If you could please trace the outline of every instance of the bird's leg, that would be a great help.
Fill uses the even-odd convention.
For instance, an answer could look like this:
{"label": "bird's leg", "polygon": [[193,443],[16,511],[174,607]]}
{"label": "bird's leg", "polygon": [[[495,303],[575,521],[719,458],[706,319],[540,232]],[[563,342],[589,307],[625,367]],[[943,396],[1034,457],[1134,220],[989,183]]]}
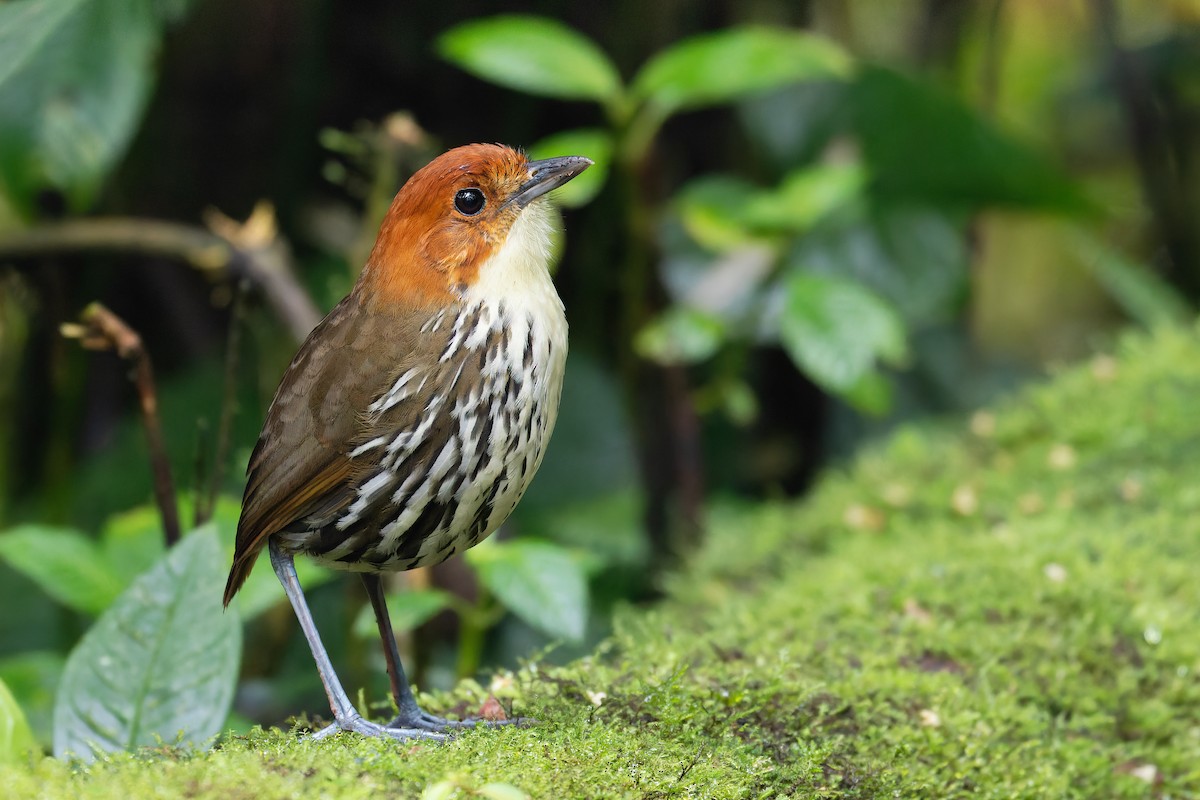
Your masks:
{"label": "bird's leg", "polygon": [[374,573],[362,573],[362,579],[368,594],[375,616],[387,666],[393,697],[398,710],[397,716],[386,725],[390,728],[442,731],[458,728],[469,728],[478,725],[492,726],[517,723],[522,720],[487,721],[470,718],[461,721],[449,720],[426,712],[420,708],[406,679],[386,604],[380,576]]}
{"label": "bird's leg", "polygon": [[371,603],[378,629],[384,654],[393,697],[398,711],[397,717],[390,722],[388,726],[407,727],[422,727],[418,725],[409,723],[427,721],[438,727],[444,727],[447,721],[427,714],[421,710],[408,683],[399,654],[397,644],[387,608],[380,575],[373,573],[362,573],[361,577]]}
{"label": "bird's leg", "polygon": [[351,731],[368,736],[386,736],[400,740],[417,738],[441,740],[444,736],[427,728],[382,726],[364,719],[352,705],[334,670],[328,654],[321,641],[296,573],[293,556],[283,551],[272,536],[268,542],[271,563],[293,608],[312,653],[335,718],[335,723],[316,733],[313,738],[319,739],[341,730]]}

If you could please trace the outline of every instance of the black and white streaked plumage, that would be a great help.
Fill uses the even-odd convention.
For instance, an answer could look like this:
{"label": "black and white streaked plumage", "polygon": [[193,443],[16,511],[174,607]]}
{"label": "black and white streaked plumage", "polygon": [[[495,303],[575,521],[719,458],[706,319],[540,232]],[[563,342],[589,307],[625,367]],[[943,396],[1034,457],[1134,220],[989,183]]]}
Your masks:
{"label": "black and white streaked plumage", "polygon": [[533,310],[527,304],[485,299],[462,307],[452,319],[440,312],[419,335],[427,357],[402,372],[367,408],[361,429],[346,457],[357,467],[337,507],[311,513],[275,535],[285,549],[309,555],[326,566],[355,571],[395,571],[436,564],[476,544],[497,529],[518,503],[539,466],[556,417],[566,351],[566,322],[556,295],[544,308]]}

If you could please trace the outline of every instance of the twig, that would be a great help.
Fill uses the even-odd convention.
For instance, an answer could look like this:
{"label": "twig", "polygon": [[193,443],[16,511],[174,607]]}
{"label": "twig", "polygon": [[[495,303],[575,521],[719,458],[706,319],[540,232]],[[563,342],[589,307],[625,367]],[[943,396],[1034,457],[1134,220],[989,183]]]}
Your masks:
{"label": "twig", "polygon": [[100,217],[70,220],[20,230],[6,231],[0,242],[0,254],[9,257],[35,256],[50,253],[89,251],[119,251],[171,257],[182,260],[194,269],[219,276],[223,275],[233,257],[233,248],[230,243],[209,231],[184,224],[137,218]]}
{"label": "twig", "polygon": [[152,219],[107,217],[71,220],[5,233],[0,239],[0,258],[38,256],[53,253],[105,251],[161,256],[179,260],[215,280],[247,278],[258,288],[297,341],[303,340],[320,319],[321,314],[295,276],[287,247],[277,234],[270,204],[259,204],[246,223],[238,223],[214,212],[209,217],[210,230],[195,226]]}
{"label": "twig", "polygon": [[158,412],[157,398],[151,362],[139,335],[122,320],[102,305],[94,302],[82,311],[80,324],[64,324],[60,330],[65,337],[79,339],[82,346],[87,349],[101,351],[114,350],[118,356],[134,365],[133,379],[139,398],[150,455],[156,499],[162,519],[165,539],[168,548],[180,539],[180,526],[170,465],[166,453]]}

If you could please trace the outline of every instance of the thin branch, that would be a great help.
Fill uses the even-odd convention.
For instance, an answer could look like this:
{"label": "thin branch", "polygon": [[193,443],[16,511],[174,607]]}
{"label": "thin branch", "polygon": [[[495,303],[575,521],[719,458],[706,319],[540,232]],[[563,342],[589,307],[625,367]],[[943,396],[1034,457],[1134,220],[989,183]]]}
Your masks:
{"label": "thin branch", "polygon": [[92,251],[113,251],[163,256],[182,260],[194,269],[217,276],[223,276],[233,258],[233,248],[230,243],[209,231],[194,226],[151,219],[108,217],[69,220],[20,230],[6,231],[0,242],[0,255],[8,257],[38,256],[53,253]]}
{"label": "thin branch", "polygon": [[168,548],[180,539],[180,525],[170,464],[166,454],[158,412],[157,397],[151,361],[139,335],[122,320],[99,303],[92,303],[82,312],[79,325],[63,324],[62,331],[63,336],[79,339],[82,346],[87,349],[101,351],[113,350],[121,358],[132,363],[134,367],[133,379],[139,398],[150,455],[156,499],[162,519],[165,539]]}
{"label": "thin branch", "polygon": [[245,223],[239,223],[212,211],[208,219],[211,230],[186,224],[139,218],[104,217],[70,220],[6,233],[0,239],[0,258],[27,257],[58,253],[105,251],[160,256],[179,260],[214,280],[247,279],[258,288],[297,341],[303,340],[320,319],[321,314],[295,275],[289,250],[277,232],[270,204],[260,203]]}

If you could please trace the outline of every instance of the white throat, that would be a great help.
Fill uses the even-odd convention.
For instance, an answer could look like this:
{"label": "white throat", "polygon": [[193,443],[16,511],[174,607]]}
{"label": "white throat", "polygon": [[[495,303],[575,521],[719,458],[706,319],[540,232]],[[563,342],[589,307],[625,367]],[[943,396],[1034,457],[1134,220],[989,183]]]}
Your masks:
{"label": "white throat", "polygon": [[538,200],[526,207],[513,224],[505,241],[481,266],[477,278],[464,294],[463,299],[468,306],[500,304],[512,315],[529,317],[553,343],[555,349],[565,353],[567,327],[562,303],[554,287],[549,271],[552,255],[552,237],[554,233],[554,215],[545,200]]}

